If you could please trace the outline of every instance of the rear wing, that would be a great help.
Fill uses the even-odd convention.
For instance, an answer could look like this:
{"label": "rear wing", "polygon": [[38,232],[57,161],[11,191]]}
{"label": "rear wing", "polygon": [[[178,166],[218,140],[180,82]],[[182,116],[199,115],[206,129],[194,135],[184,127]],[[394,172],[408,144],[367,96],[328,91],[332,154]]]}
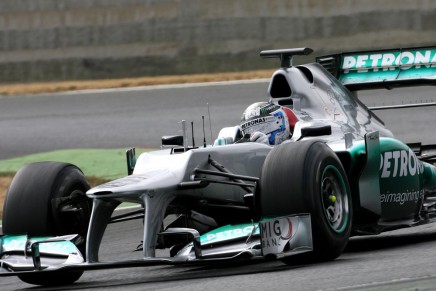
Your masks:
{"label": "rear wing", "polygon": [[410,48],[353,52],[349,52],[318,57],[316,58],[316,62],[320,64],[326,69],[351,91],[355,91],[369,89],[391,89],[397,87],[403,87],[425,85],[436,85],[436,47],[416,47]]}

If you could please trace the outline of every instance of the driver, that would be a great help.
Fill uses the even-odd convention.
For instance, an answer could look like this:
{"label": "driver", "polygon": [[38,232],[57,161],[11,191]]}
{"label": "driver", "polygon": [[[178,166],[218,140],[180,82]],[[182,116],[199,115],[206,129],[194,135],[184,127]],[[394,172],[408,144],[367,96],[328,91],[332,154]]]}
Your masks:
{"label": "driver", "polygon": [[292,137],[293,128],[297,120],[297,119],[291,109],[268,102],[258,102],[249,106],[244,112],[241,118],[241,122],[240,127],[243,135],[248,138],[249,133],[249,141],[263,143],[269,145],[277,145]]}

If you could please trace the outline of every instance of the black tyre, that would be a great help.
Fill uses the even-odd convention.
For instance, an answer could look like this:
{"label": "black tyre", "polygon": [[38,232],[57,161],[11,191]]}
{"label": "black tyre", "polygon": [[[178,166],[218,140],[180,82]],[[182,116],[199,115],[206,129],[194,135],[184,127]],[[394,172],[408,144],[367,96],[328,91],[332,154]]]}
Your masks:
{"label": "black tyre", "polygon": [[[27,165],[20,169],[15,176],[7,192],[3,213],[3,234],[21,234],[25,233],[31,236],[55,236],[69,234],[78,234],[83,238],[78,245],[84,256],[86,236],[92,207],[92,201],[84,195],[90,187],[86,179],[80,169],[71,164],[55,162],[41,162]],[[44,285],[60,284],[71,283],[77,280],[83,272],[59,272],[55,274],[36,274],[20,276],[23,281],[31,284]]]}
{"label": "black tyre", "polygon": [[333,260],[341,254],[346,246],[350,235],[352,222],[352,207],[350,190],[344,169],[336,154],[323,142],[304,141],[292,143],[285,143],[273,149],[266,159],[263,167],[256,199],[258,208],[261,216],[281,216],[302,213],[311,213],[313,244],[313,252],[297,257],[288,257],[282,260],[286,263],[322,261]]}
{"label": "black tyre", "polygon": [[84,271],[54,271],[56,272],[43,273],[39,273],[23,275],[19,275],[18,278],[24,282],[30,284],[34,285],[49,286],[59,286],[68,285],[73,283],[79,279],[82,275]]}

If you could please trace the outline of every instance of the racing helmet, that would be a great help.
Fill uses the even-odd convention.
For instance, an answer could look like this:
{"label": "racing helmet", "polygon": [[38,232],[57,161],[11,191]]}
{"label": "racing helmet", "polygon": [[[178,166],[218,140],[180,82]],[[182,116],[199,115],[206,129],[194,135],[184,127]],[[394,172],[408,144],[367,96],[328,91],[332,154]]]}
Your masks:
{"label": "racing helmet", "polygon": [[257,132],[261,132],[267,135],[270,145],[277,145],[288,139],[292,136],[292,129],[295,124],[296,118],[290,108],[280,106],[270,102],[258,102],[249,106],[242,115],[240,127],[243,135],[250,134]]}

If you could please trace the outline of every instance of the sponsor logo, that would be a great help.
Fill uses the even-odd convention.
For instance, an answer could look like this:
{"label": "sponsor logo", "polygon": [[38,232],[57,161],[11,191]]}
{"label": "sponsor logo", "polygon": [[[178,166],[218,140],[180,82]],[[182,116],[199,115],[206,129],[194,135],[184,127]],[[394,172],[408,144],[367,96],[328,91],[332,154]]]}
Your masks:
{"label": "sponsor logo", "polygon": [[262,117],[260,118],[254,119],[244,123],[244,124],[241,125],[242,130],[244,130],[250,127],[260,124],[264,123],[268,120],[267,119],[266,117]]}
{"label": "sponsor logo", "polygon": [[261,228],[262,248],[265,248],[281,246],[281,242],[286,242],[290,240],[293,234],[292,222],[290,218],[285,218],[287,219],[274,220],[268,223],[264,223],[260,224]]}
{"label": "sponsor logo", "polygon": [[368,69],[372,69],[374,72],[381,71],[395,70],[399,67],[400,69],[405,70],[412,68],[420,69],[422,65],[427,68],[433,67],[432,68],[436,67],[436,49],[430,49],[428,50],[423,50],[403,51],[356,55],[346,55],[343,59],[342,68],[345,74],[349,73],[352,70],[357,70],[357,72],[368,72]]}
{"label": "sponsor logo", "polygon": [[237,228],[224,231],[215,233],[208,233],[205,238],[207,242],[212,241],[226,240],[245,236],[250,235],[253,231],[254,226],[251,226],[253,225],[242,228]]}
{"label": "sponsor logo", "polygon": [[281,108],[277,105],[273,103],[269,103],[269,104],[262,108],[260,108],[260,114],[263,115],[267,115]]}
{"label": "sponsor logo", "polygon": [[280,238],[283,240],[289,240],[292,236],[293,229],[291,220],[289,219],[291,218],[287,218],[288,224],[281,234]]}
{"label": "sponsor logo", "polygon": [[400,193],[389,193],[381,194],[381,202],[384,203],[398,203],[402,205],[407,202],[412,202],[416,203],[423,198],[424,194],[424,190],[419,190],[421,191],[407,191]]}
{"label": "sponsor logo", "polygon": [[287,216],[274,218],[263,220],[259,222],[262,255],[265,256],[281,254],[287,253],[293,250],[305,251],[312,250],[313,245],[312,242],[310,214],[303,214],[300,216]]}
{"label": "sponsor logo", "polygon": [[47,237],[34,238],[30,240],[25,236],[13,236],[9,237],[5,237],[3,243],[2,247],[4,252],[13,251],[25,251],[26,246],[28,242],[41,242],[39,248],[41,252],[56,254],[67,254],[76,253],[77,249],[73,243],[69,241],[47,242],[42,242],[45,240],[50,238]]}
{"label": "sponsor logo", "polygon": [[401,177],[412,176],[418,175],[424,173],[424,166],[422,162],[418,160],[413,151],[409,149],[408,151],[404,150],[390,151],[385,152],[381,154],[381,160],[380,164],[381,178]]}

